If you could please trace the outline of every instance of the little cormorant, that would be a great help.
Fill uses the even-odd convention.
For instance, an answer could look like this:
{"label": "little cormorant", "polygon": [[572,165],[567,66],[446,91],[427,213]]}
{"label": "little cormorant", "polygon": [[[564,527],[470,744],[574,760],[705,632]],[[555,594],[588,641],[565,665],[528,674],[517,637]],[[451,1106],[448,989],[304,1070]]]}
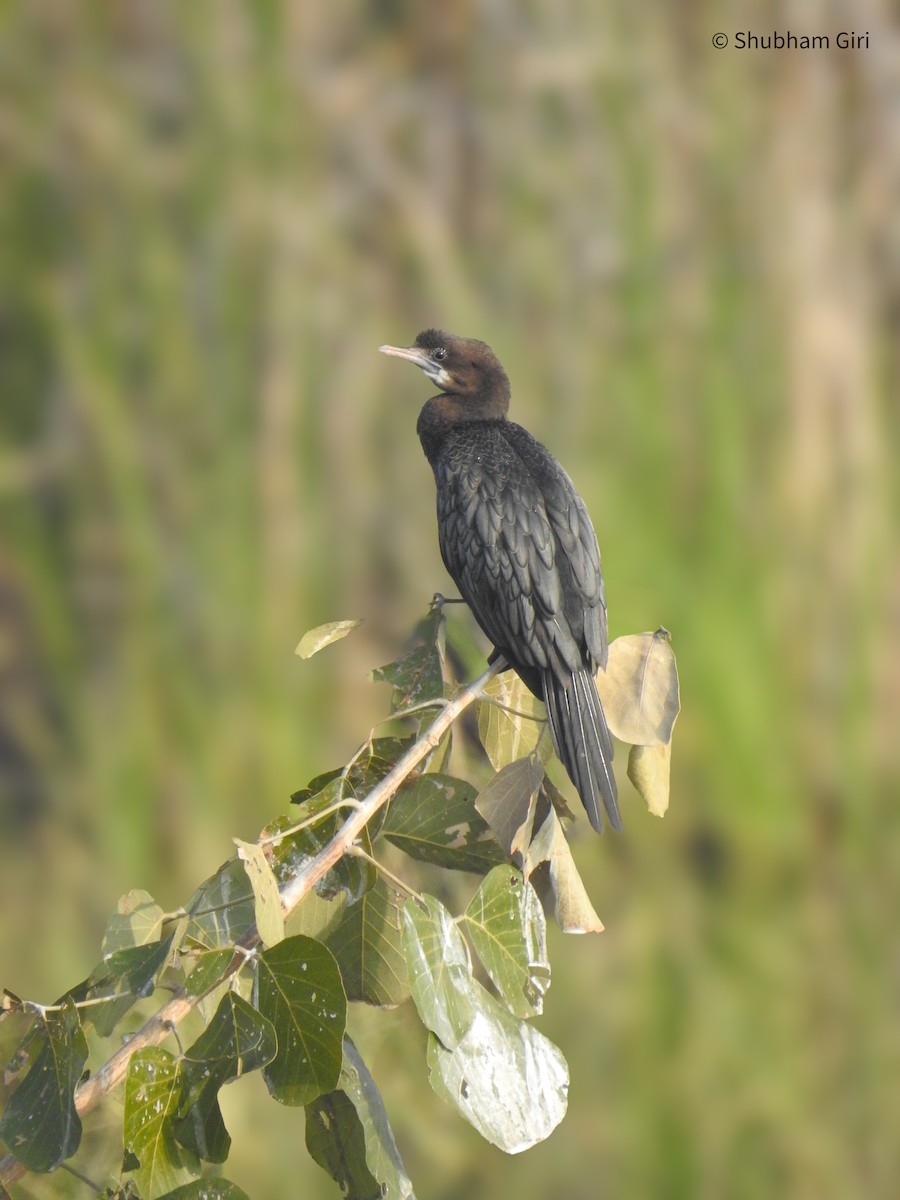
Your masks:
{"label": "little cormorant", "polygon": [[545,702],[555,750],[578,791],[593,827],[602,832],[601,799],[612,827],[621,829],[610,737],[594,678],[597,669],[606,667],[608,651],[606,602],[597,540],[586,509],[567,474],[550,452],[522,427],[508,420],[510,381],[491,349],[483,342],[430,329],[420,333],[411,347],[382,346],[380,351],[412,361],[442,390],[421,409],[416,429],[436,482],[439,541],[444,564],[498,656],[502,655],[534,694]]}

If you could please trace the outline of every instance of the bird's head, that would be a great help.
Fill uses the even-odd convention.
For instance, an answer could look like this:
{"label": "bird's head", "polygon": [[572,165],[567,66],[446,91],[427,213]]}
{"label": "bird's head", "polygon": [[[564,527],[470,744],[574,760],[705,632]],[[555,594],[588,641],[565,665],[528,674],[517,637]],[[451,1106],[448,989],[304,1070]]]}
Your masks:
{"label": "bird's head", "polygon": [[503,368],[489,346],[476,339],[464,338],[434,329],[429,329],[419,333],[411,347],[380,346],[380,352],[409,360],[416,365],[444,392],[467,397],[502,395],[507,401],[509,396],[509,381]]}

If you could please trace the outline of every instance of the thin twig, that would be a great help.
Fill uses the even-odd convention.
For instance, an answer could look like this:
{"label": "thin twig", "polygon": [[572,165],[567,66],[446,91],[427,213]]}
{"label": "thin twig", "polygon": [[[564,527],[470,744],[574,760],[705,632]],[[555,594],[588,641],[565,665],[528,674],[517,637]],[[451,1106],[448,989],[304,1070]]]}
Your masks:
{"label": "thin twig", "polygon": [[[387,802],[413,770],[440,742],[445,732],[468,706],[477,699],[490,679],[507,665],[500,657],[479,677],[445,705],[425,732],[358,806],[326,846],[283,886],[280,893],[285,918],[289,917],[312,889],[345,854],[377,811]],[[189,996],[182,987],[133,1036],[75,1091],[75,1108],[81,1117],[95,1108],[104,1097],[124,1080],[131,1058],[140,1050],[162,1043],[204,996]],[[246,961],[247,951],[253,950],[261,941],[255,923],[236,944],[234,957],[228,967],[208,991],[232,976]],[[9,1154],[0,1161],[0,1198],[4,1186],[17,1182],[28,1170]]]}

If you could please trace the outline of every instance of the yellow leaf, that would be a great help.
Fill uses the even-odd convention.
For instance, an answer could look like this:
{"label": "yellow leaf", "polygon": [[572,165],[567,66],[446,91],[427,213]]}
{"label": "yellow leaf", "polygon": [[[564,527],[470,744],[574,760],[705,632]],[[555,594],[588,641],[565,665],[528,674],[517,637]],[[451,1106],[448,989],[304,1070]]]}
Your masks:
{"label": "yellow leaf", "polygon": [[303,636],[295,649],[295,654],[302,658],[307,659],[334,642],[345,637],[362,623],[362,619],[354,619],[329,622],[310,629]]}
{"label": "yellow leaf", "polygon": [[627,773],[633,784],[646,801],[649,811],[654,815],[662,817],[668,809],[671,749],[671,743],[659,745],[647,746],[634,745],[630,750]]}
{"label": "yellow leaf", "polygon": [[238,852],[254,892],[255,916],[257,928],[264,946],[270,947],[283,940],[285,935],[283,910],[276,880],[262,845],[234,839]]}
{"label": "yellow leaf", "polygon": [[610,645],[607,669],[597,673],[597,685],[610,731],[622,741],[634,745],[659,745],[669,742],[675,720],[680,709],[679,683],[675,659],[666,630],[660,629],[653,633],[643,633],[618,638]]}
{"label": "yellow leaf", "polygon": [[542,900],[549,897],[557,923],[563,932],[573,934],[603,931],[604,927],[592,904],[574,861],[560,821],[552,807],[529,848],[526,858],[526,873]]}
{"label": "yellow leaf", "polygon": [[494,768],[498,771],[512,762],[530,755],[538,747],[545,720],[544,707],[513,671],[506,671],[491,679],[484,689],[484,699],[477,703],[479,737]]}

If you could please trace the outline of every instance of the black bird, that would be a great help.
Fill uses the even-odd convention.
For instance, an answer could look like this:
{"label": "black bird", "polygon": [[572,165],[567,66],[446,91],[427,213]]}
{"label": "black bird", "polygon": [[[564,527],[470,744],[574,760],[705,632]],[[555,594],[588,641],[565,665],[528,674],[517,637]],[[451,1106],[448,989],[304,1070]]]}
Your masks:
{"label": "black bird", "polygon": [[436,480],[439,541],[444,564],[494,648],[492,660],[501,654],[534,694],[545,701],[555,750],[578,791],[594,830],[602,831],[601,799],[613,828],[621,829],[610,737],[594,678],[597,667],[606,667],[608,652],[606,603],[598,545],[586,508],[567,474],[550,452],[522,427],[508,420],[510,381],[491,349],[484,342],[430,329],[420,333],[411,347],[381,346],[380,351],[412,361],[442,390],[422,407],[416,430]]}

